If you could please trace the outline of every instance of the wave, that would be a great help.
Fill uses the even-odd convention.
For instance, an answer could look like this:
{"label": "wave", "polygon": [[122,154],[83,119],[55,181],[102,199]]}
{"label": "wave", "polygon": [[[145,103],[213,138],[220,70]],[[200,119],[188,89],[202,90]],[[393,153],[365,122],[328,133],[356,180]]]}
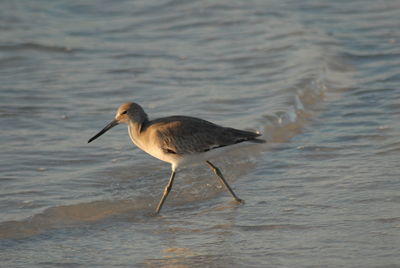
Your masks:
{"label": "wave", "polygon": [[0,51],[24,51],[31,50],[41,52],[48,52],[67,53],[72,53],[77,52],[82,50],[80,49],[79,49],[63,46],[48,45],[36,43],[27,42],[27,43],[14,44],[0,45]]}

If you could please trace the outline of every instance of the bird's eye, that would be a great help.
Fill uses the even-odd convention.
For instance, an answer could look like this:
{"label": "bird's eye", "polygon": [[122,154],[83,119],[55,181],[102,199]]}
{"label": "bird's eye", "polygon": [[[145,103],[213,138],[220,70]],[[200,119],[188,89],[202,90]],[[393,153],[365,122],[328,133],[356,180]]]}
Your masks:
{"label": "bird's eye", "polygon": [[122,112],[121,115],[127,114],[127,110],[126,110]]}

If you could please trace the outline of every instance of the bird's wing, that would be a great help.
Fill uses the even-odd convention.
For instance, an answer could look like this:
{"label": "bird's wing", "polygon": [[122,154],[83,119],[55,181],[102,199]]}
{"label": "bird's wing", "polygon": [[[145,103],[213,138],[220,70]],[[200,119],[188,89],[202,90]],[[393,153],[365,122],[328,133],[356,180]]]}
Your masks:
{"label": "bird's wing", "polygon": [[172,117],[169,122],[164,122],[163,126],[158,128],[157,135],[162,143],[161,145],[164,151],[168,153],[185,154],[190,154],[208,151],[212,149],[237,143],[248,140],[252,140],[260,135],[256,133],[223,127],[201,119],[189,117]]}

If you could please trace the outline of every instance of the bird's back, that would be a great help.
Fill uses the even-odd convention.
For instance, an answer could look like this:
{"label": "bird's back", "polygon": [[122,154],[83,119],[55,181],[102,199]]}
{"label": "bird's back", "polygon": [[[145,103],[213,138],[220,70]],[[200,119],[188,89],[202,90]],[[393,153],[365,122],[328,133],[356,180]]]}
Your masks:
{"label": "bird's back", "polygon": [[202,119],[186,116],[170,116],[149,121],[143,127],[142,131],[146,132],[150,132],[158,138],[160,146],[165,153],[181,155],[188,154],[202,153],[216,148],[230,145],[246,141],[260,142],[265,142],[265,141],[257,138],[260,134],[242,130],[227,127],[223,127]]}

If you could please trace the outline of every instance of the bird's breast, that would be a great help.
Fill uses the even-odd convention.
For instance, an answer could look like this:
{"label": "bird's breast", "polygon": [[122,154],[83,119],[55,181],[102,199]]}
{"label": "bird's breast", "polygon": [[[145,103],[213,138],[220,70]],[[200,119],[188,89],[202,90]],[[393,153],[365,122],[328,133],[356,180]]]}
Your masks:
{"label": "bird's breast", "polygon": [[139,148],[150,155],[158,159],[172,164],[177,163],[177,160],[178,162],[180,158],[178,155],[169,153],[164,151],[161,146],[162,143],[159,141],[157,136],[151,135],[151,133],[142,133],[136,132],[130,128],[129,129],[129,135],[132,142]]}

